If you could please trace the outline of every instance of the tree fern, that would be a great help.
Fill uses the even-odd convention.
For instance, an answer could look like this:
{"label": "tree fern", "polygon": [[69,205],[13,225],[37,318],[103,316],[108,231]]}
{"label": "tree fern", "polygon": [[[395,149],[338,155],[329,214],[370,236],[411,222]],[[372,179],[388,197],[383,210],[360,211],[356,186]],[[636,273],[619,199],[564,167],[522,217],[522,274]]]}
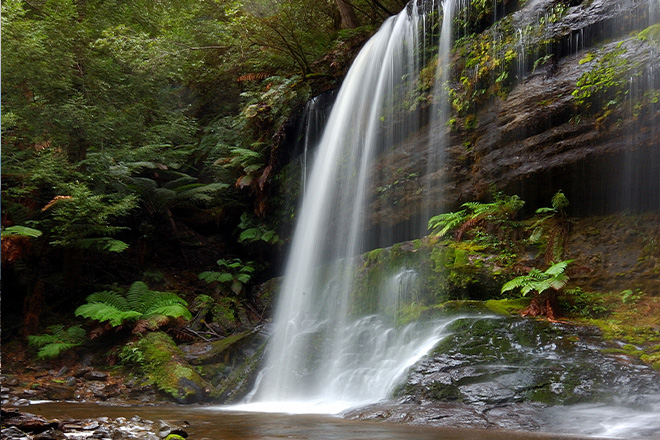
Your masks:
{"label": "tree fern", "polygon": [[539,294],[551,288],[555,290],[561,290],[569,282],[569,277],[564,273],[567,267],[573,260],[566,260],[561,262],[553,264],[544,272],[534,268],[526,275],[520,276],[513,279],[503,285],[501,291],[503,293],[508,291],[520,289],[521,294],[525,296],[530,292],[534,291]]}
{"label": "tree fern", "polygon": [[167,322],[171,318],[177,318],[182,317],[188,320],[192,317],[187,307],[187,302],[174,293],[153,291],[142,281],[136,281],[130,287],[125,296],[114,292],[105,291],[92,294],[87,298],[88,303],[76,308],[76,315],[103,322],[109,322],[111,326],[116,327],[129,323],[138,322],[133,326],[134,331],[142,329],[155,329]]}

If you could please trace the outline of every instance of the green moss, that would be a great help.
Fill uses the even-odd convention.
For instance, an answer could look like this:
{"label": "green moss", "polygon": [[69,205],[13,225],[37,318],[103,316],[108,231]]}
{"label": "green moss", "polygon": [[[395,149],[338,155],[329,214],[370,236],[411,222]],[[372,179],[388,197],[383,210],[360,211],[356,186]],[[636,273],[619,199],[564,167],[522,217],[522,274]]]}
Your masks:
{"label": "green moss", "polygon": [[137,348],[142,352],[142,372],[149,382],[165,393],[181,403],[190,403],[202,400],[210,384],[203,379],[183,358],[183,354],[168,335],[163,332],[154,332],[146,334],[137,344]]}
{"label": "green moss", "polygon": [[170,434],[163,440],[185,440],[185,438],[177,434]]}
{"label": "green moss", "polygon": [[638,36],[641,40],[650,40],[656,43],[656,44],[660,44],[660,23],[650,26],[639,33]]}
{"label": "green moss", "polygon": [[504,315],[513,315],[518,314],[525,308],[529,305],[530,298],[519,298],[515,299],[509,299],[491,300],[487,300],[485,303],[486,308],[491,311],[497,314]]}

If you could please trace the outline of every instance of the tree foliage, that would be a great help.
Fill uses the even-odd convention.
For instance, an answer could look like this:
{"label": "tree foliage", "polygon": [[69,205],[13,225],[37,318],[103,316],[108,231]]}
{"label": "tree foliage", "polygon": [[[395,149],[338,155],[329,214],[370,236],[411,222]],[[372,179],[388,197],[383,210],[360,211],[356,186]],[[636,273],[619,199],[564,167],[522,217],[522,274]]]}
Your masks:
{"label": "tree foliage", "polygon": [[[252,260],[256,253],[268,259],[271,247],[280,243],[277,221],[266,217],[277,209],[270,186],[281,164],[281,146],[286,140],[286,121],[312,96],[338,80],[326,71],[331,64],[338,74],[351,57],[339,58],[333,51],[352,51],[358,46],[344,46],[347,30],[342,31],[342,12],[365,27],[355,33],[366,37],[385,18],[405,5],[399,0],[356,0],[352,2],[289,0],[274,3],[263,0],[138,0],[130,2],[35,0],[7,0],[2,2],[2,40],[3,264],[9,264],[6,274],[22,293],[13,307],[34,318],[44,312],[38,305],[53,298],[79,298],[100,284],[139,279],[146,265],[176,259],[178,265],[211,266],[218,256],[204,248],[210,235],[220,235],[221,244],[213,247]],[[241,219],[247,212],[249,225]]]}

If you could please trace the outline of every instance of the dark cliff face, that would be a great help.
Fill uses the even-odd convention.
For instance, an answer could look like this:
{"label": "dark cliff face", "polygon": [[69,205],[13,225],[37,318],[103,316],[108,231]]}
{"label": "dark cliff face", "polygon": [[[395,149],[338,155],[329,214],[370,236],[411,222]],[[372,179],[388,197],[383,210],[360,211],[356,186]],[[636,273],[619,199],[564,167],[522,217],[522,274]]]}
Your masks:
{"label": "dark cliff face", "polygon": [[[473,104],[470,113],[455,115],[453,128],[424,128],[381,157],[373,173],[381,178],[372,191],[372,236],[377,237],[381,229],[394,228],[394,241],[412,238],[422,219],[416,217],[426,196],[430,196],[432,213],[451,211],[465,201],[488,199],[493,190],[520,195],[529,211],[547,205],[555,192],[562,189],[571,202],[571,215],[603,214],[625,210],[640,211],[660,209],[660,44],[657,35],[658,14],[648,1],[603,1],[595,0],[568,7],[560,18],[546,19],[544,29],[526,42],[534,49],[519,66],[517,78],[506,93],[493,94]],[[444,149],[444,170],[430,174],[426,170],[426,158],[430,148]],[[524,9],[509,16],[510,23],[536,25],[543,17],[538,11],[526,17]],[[552,12],[561,2],[538,0],[536,7]],[[383,193],[383,175],[392,180],[388,193]],[[446,130],[449,140],[444,146],[441,134],[430,130]],[[516,25],[503,27],[503,32],[516,32]]]}

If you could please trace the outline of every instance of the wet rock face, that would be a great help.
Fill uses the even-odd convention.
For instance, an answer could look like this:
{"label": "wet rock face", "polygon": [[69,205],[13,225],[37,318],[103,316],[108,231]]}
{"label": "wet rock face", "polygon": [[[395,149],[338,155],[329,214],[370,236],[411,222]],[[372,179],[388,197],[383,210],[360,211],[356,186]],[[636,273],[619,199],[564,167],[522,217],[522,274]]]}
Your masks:
{"label": "wet rock face", "polygon": [[628,359],[603,354],[594,329],[571,326],[518,318],[484,318],[464,318],[453,325],[452,334],[444,339],[426,358],[411,368],[405,380],[395,391],[393,397],[396,402],[378,404],[349,413],[348,418],[367,419],[384,419],[409,423],[467,427],[535,430],[542,429],[550,423],[546,408],[552,406],[583,404],[614,404],[632,407],[660,405],[660,374],[649,367]]}
{"label": "wet rock face", "polygon": [[[431,214],[455,210],[462,202],[488,199],[493,188],[521,196],[530,212],[547,204],[556,191],[563,190],[571,202],[570,209],[573,215],[598,215],[625,210],[660,210],[660,132],[660,106],[655,104],[637,112],[633,109],[640,104],[649,90],[660,90],[660,56],[657,42],[646,40],[635,34],[652,24],[650,0],[634,1],[624,0],[612,1],[572,1],[565,14],[555,20],[546,19],[544,31],[527,43],[536,49],[516,61],[525,64],[509,94],[480,102],[469,116],[475,121],[471,128],[465,128],[460,122],[465,116],[456,116],[460,129],[449,131],[445,126],[434,129],[446,131],[446,135],[423,128],[382,156],[373,171],[375,186],[372,191],[370,209],[373,221],[368,225],[376,247],[415,238],[424,219],[416,218],[427,199]],[[588,108],[579,106],[573,94],[582,75],[599,69],[599,59],[615,52],[618,66],[635,66],[619,86],[627,89],[613,99],[612,91],[602,92],[601,101]],[[509,33],[527,26],[538,27],[540,18],[558,3],[545,1],[527,2],[538,6],[532,11],[519,11],[512,15],[513,27],[503,29],[505,40]],[[443,170],[430,174],[426,168],[429,149],[445,151]],[[390,228],[394,228],[393,236],[377,239]],[[551,54],[546,62],[534,67],[536,61]],[[584,57],[593,53],[595,62],[585,62]]]}

